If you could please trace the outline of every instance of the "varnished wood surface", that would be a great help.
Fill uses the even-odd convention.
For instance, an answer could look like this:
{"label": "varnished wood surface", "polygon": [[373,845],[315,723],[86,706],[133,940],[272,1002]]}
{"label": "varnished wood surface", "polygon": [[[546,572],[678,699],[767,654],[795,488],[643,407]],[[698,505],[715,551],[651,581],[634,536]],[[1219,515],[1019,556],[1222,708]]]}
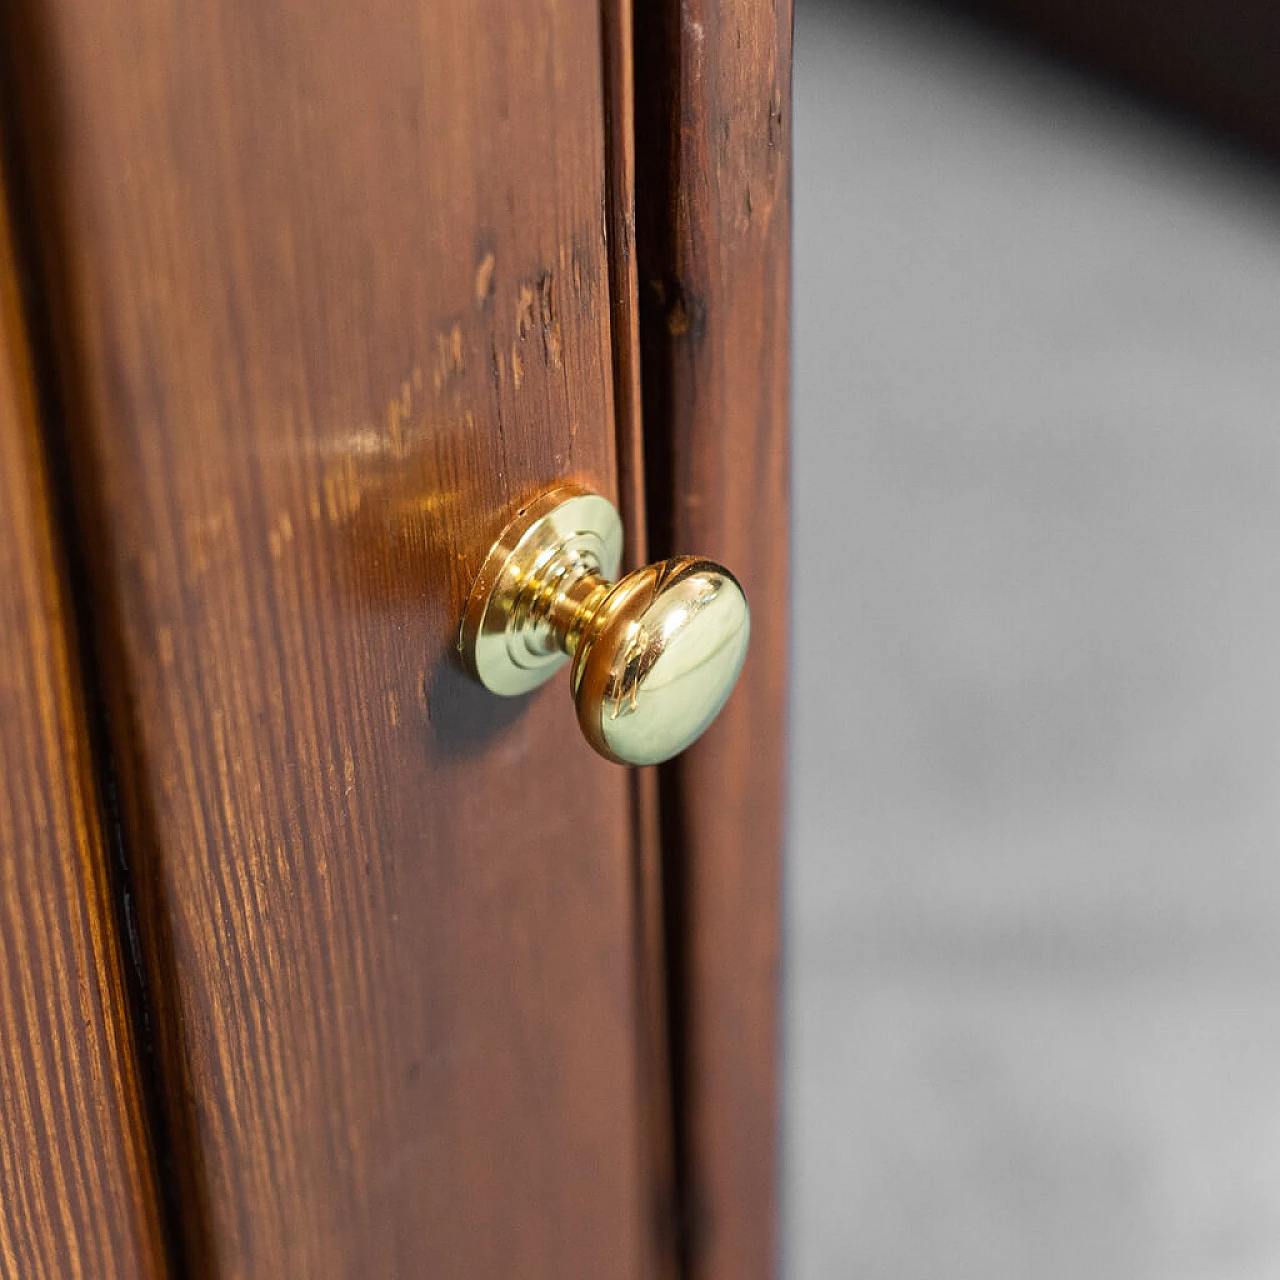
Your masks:
{"label": "varnished wood surface", "polygon": [[643,1212],[629,792],[626,774],[598,760],[580,739],[563,679],[531,699],[504,703],[467,682],[451,655],[457,612],[479,559],[517,501],[565,475],[616,492],[599,11],[595,0],[315,6],[302,0],[247,0],[191,7],[176,0],[42,0],[22,6],[19,30],[27,153],[40,175],[47,278],[61,322],[71,455],[93,548],[96,601],[110,628],[111,716],[152,981],[194,1274],[245,1277],[620,1277],[638,1274]]}
{"label": "varnished wood surface", "polygon": [[116,928],[99,803],[64,577],[39,431],[31,368],[16,279],[13,243],[0,197],[0,867],[0,1275],[7,1280],[137,1280],[167,1275],[153,1170],[124,982],[122,941]]}
{"label": "varnished wood surface", "polygon": [[737,690],[709,734],[669,768],[664,784],[671,945],[675,979],[678,1148],[684,1181],[687,1274],[707,1280],[740,1280],[771,1275],[776,1268],[778,935],[785,733],[785,688],[790,137],[790,5],[664,0],[637,8],[637,224],[651,533],[655,553],[689,552],[721,558],[742,579],[752,606],[752,646]]}

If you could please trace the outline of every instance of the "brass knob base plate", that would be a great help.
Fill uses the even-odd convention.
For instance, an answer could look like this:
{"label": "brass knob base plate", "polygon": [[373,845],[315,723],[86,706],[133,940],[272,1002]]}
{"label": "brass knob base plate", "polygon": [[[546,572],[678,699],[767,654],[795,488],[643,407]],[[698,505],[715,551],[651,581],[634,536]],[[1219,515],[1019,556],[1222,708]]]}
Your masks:
{"label": "brass knob base plate", "polygon": [[458,648],[466,668],[488,689],[500,695],[516,696],[540,686],[569,660],[551,613],[556,601],[571,593],[574,578],[614,580],[620,567],[623,533],[619,513],[610,501],[577,486],[565,485],[544,494],[522,507],[493,544],[472,586],[459,631]]}

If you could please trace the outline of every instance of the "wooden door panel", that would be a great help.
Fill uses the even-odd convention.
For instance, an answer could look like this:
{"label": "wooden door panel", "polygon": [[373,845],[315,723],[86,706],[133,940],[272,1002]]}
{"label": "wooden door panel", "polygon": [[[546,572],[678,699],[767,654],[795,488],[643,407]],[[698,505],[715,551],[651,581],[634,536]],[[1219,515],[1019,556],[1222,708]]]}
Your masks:
{"label": "wooden door panel", "polygon": [[616,492],[605,222],[600,23],[596,1],[320,4],[307,1],[31,0],[17,15],[26,154],[38,178],[46,276],[59,322],[70,450],[93,560],[127,830],[152,981],[194,1273],[224,1276],[627,1276],[637,1271],[642,1200],[627,776],[585,747],[560,680],[533,699],[502,703],[466,681],[451,656],[456,618],[472,573],[515,502],[564,475]]}
{"label": "wooden door panel", "polygon": [[694,548],[731,566],[752,600],[752,645],[737,688],[715,725],[685,754],[663,768],[662,793],[674,998],[677,1143],[684,1209],[686,1275],[704,1280],[744,1280],[776,1274],[777,1258],[779,917],[785,746],[788,569],[791,4],[656,0],[636,13],[637,134],[637,230],[651,550],[658,555]]}
{"label": "wooden door panel", "polygon": [[55,521],[40,440],[32,376],[0,171],[0,764],[0,1194],[0,1275],[20,1280],[143,1280],[168,1274],[137,1059],[130,1028],[122,949],[107,873],[107,852]]}

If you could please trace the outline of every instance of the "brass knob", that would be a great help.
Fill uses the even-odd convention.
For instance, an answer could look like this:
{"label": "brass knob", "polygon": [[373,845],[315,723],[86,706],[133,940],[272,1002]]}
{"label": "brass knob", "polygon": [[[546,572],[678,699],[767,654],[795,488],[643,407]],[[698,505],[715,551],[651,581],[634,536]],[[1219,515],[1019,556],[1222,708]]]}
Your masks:
{"label": "brass knob", "polygon": [[574,485],[546,492],[518,512],[490,550],[474,582],[462,618],[457,646],[470,672],[493,693],[515,696],[539,686],[571,658],[570,682],[580,726],[590,745],[611,761],[640,765],[659,763],[683,751],[709,726],[731,693],[746,654],[750,613],[743,590],[728,570],[706,559],[678,557],[639,569],[614,582],[621,559],[623,525],[609,500]]}

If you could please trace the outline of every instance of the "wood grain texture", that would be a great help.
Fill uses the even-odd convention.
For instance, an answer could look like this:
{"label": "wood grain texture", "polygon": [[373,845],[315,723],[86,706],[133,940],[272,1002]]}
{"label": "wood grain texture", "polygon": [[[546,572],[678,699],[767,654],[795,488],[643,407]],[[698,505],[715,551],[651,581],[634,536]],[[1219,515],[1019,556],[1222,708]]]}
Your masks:
{"label": "wood grain texture", "polygon": [[979,12],[1170,102],[1271,151],[1280,151],[1280,8],[1265,0],[1127,0],[1123,5],[1101,0],[967,0],[959,7]]}
{"label": "wood grain texture", "polygon": [[787,604],[788,356],[791,5],[662,0],[636,11],[638,249],[651,546],[656,555],[686,552],[721,558],[742,579],[752,606],[752,646],[738,688],[715,727],[666,772],[662,816],[667,830],[669,945],[676,995],[678,1156],[684,1179],[686,1269],[693,1278],[736,1280],[772,1274],[776,1266],[777,1107],[779,892],[785,736],[785,641]]}
{"label": "wood grain texture", "polygon": [[566,475],[616,493],[606,242],[600,20],[597,0],[316,5],[304,0],[241,0],[193,7],[179,0],[40,0],[19,11],[27,151],[40,171],[48,280],[57,300],[76,489],[94,539],[96,601],[109,630],[113,736],[127,766],[123,796],[164,1054],[169,1120],[180,1151],[193,1274],[244,1277],[624,1277],[639,1273],[642,1170],[628,776],[595,757],[581,740],[562,679],[531,699],[500,701],[468,682],[453,659],[456,619],[472,574],[516,502]]}
{"label": "wood grain texture", "polygon": [[99,803],[50,492],[43,460],[29,354],[20,309],[12,239],[0,199],[0,762],[0,1159],[0,1275],[9,1280],[136,1280],[168,1274],[124,978],[122,944],[115,925]]}

